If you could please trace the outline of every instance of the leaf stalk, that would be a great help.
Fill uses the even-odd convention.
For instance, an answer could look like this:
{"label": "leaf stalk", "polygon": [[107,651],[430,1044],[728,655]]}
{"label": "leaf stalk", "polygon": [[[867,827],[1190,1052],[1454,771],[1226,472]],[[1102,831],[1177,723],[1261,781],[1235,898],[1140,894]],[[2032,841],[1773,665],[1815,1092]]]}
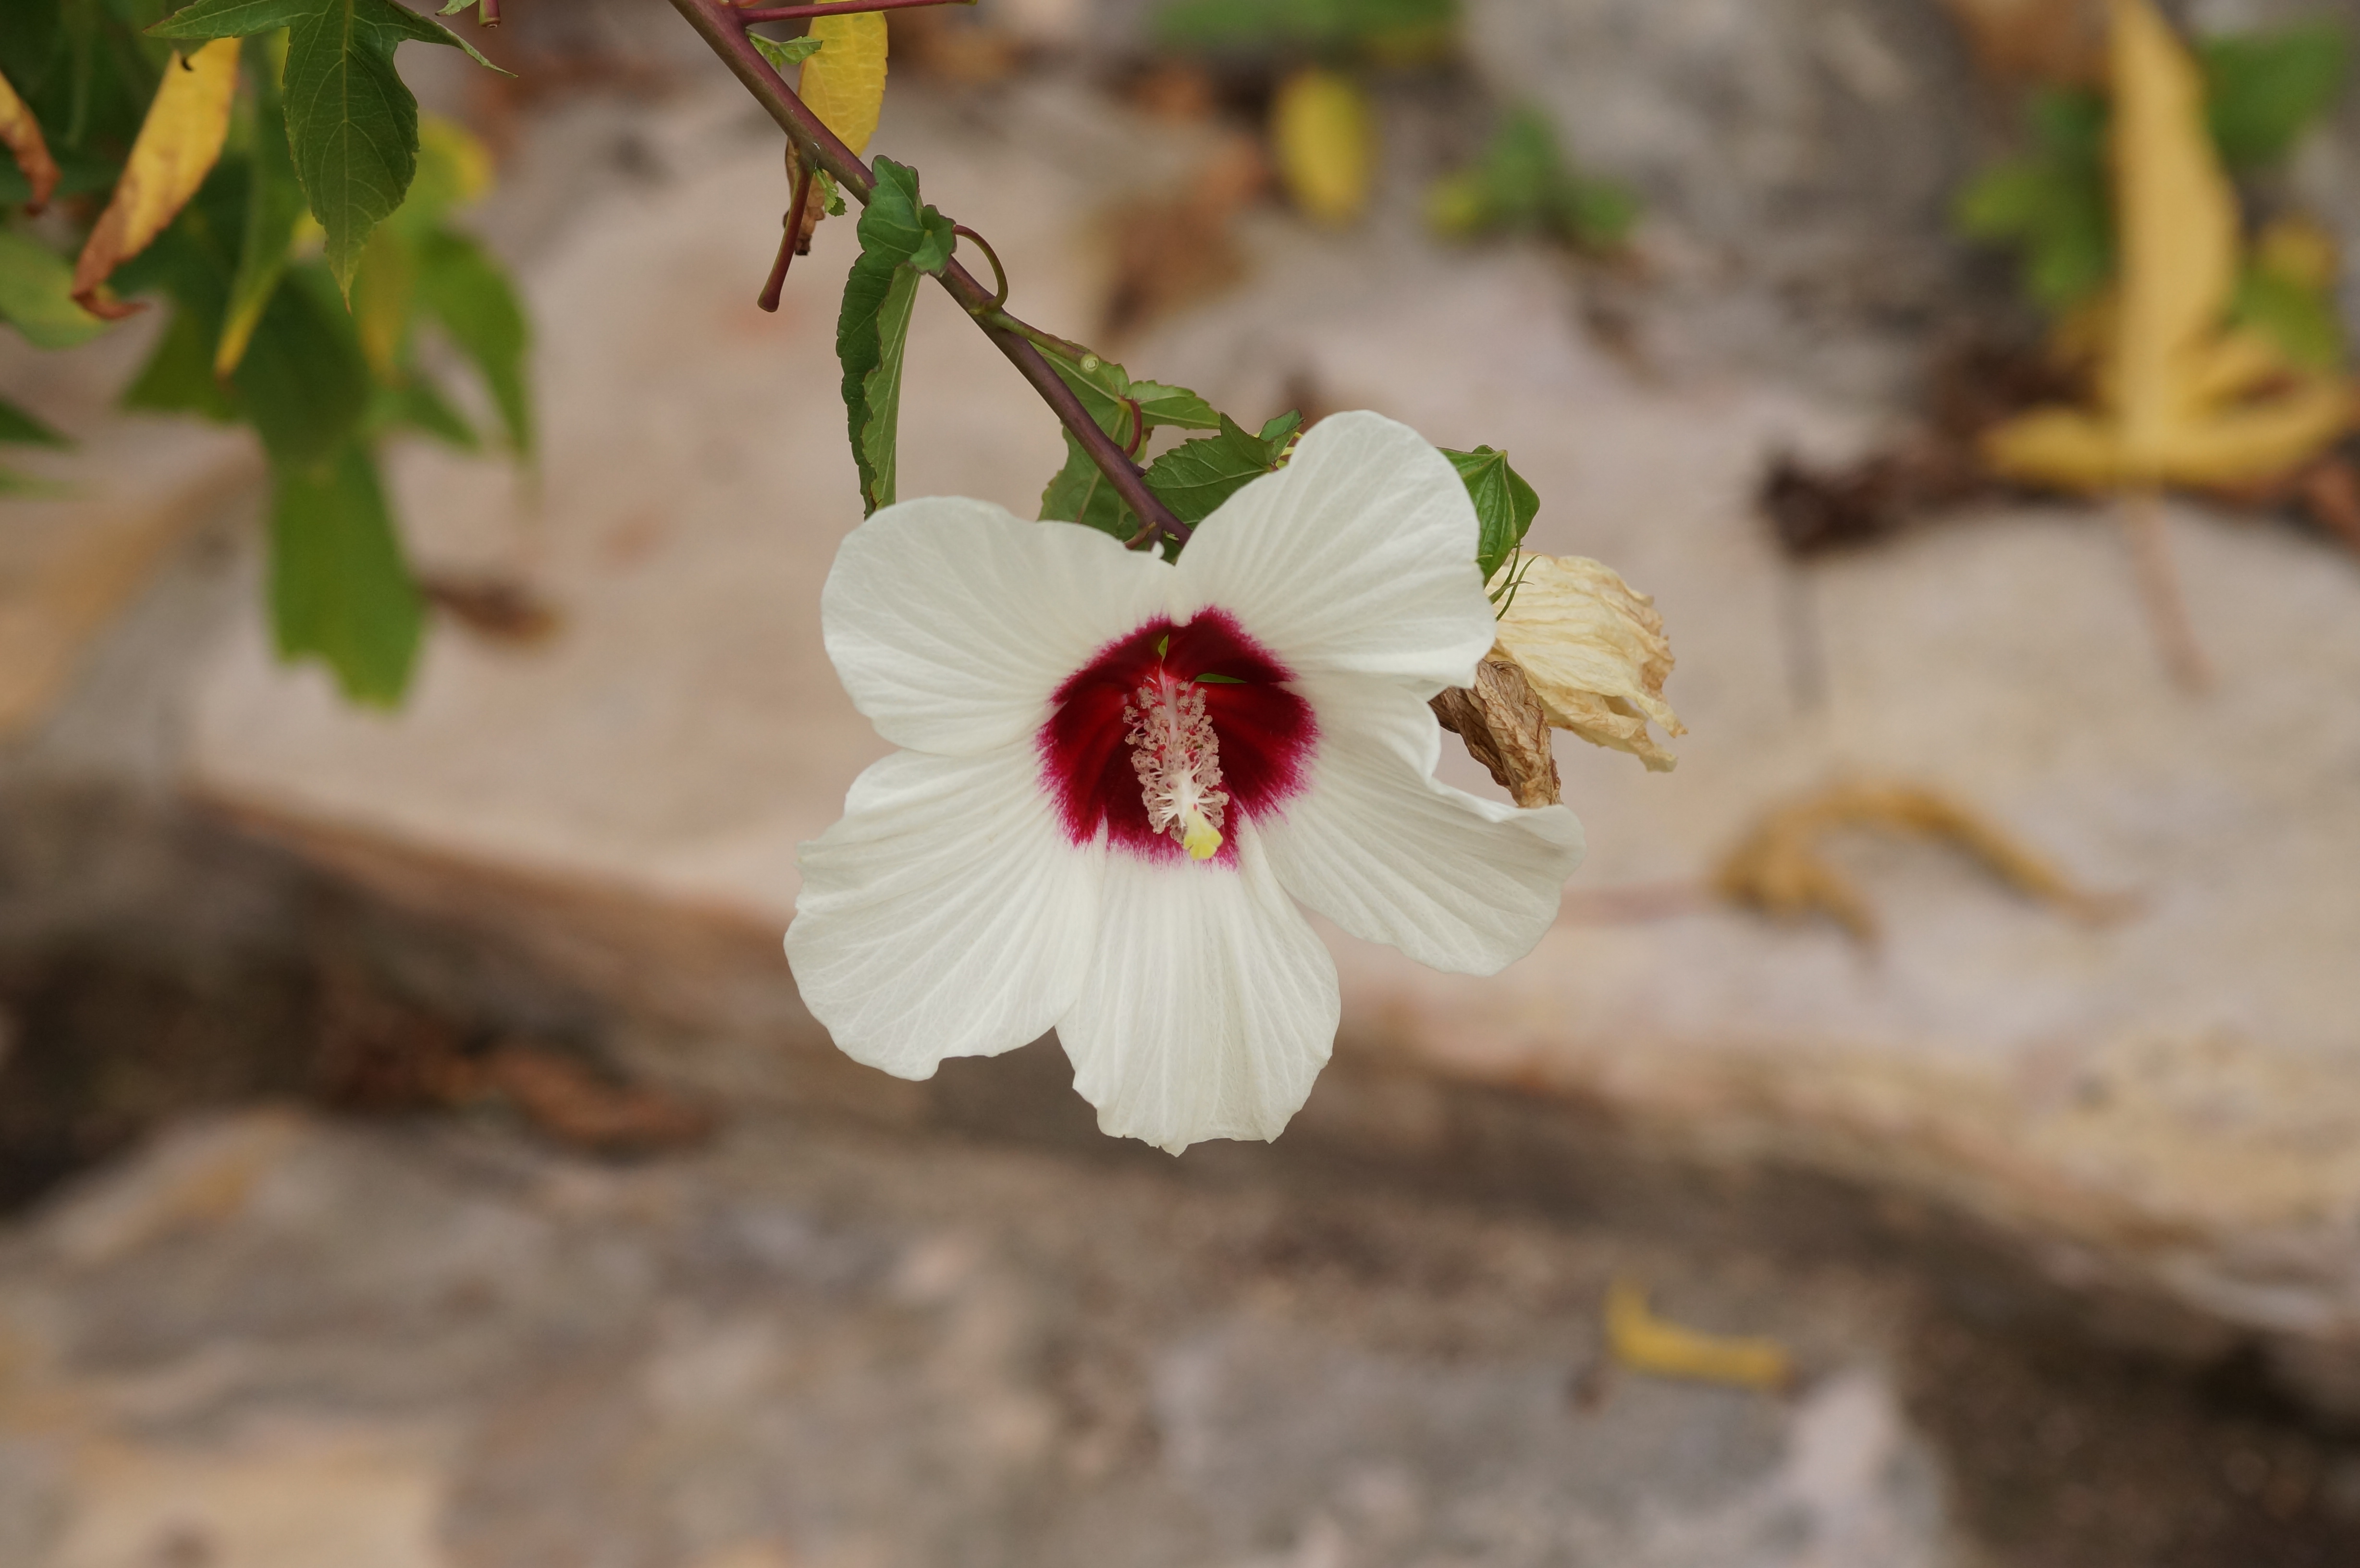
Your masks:
{"label": "leaf stalk", "polygon": [[[1184,543],[1192,531],[1147,487],[1142,472],[1087,411],[1077,397],[1051,366],[1032,340],[1047,337],[999,310],[992,293],[954,259],[936,275],[937,280],[982,329],[1051,408],[1127,505],[1154,531]],[[797,147],[806,165],[825,169],[865,206],[876,184],[869,169],[799,98],[754,45],[746,31],[748,21],[766,19],[763,13],[740,11],[720,0],[670,1]],[[801,14],[838,14],[863,9],[893,8],[886,0],[852,0],[845,5],[784,8]]]}

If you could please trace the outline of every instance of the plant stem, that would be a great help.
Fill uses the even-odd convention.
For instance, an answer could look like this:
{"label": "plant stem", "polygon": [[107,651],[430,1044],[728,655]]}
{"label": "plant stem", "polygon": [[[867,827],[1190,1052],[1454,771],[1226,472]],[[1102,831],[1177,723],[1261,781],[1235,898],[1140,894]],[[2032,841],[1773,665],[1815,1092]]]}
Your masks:
{"label": "plant stem", "polygon": [[779,306],[786,276],[801,245],[808,201],[814,181],[810,171],[799,160],[790,159],[793,169],[792,201],[783,223],[781,243],[770,274],[757,302],[759,309],[774,314]]}
{"label": "plant stem", "polygon": [[2193,627],[2165,527],[2159,495],[2154,488],[2143,487],[2125,492],[2121,498],[2121,517],[2130,547],[2150,627],[2175,683],[2191,693],[2205,691],[2213,684],[2214,672]]}
{"label": "plant stem", "polygon": [[974,5],[977,0],[838,0],[838,3],[796,5],[765,7],[732,8],[743,22],[750,23],[792,20],[836,15],[843,15],[947,5]]}
{"label": "plant stem", "polygon": [[[1128,506],[1156,531],[1184,542],[1191,532],[1147,486],[1142,472],[1118,444],[1104,432],[1030,340],[1031,331],[996,307],[994,295],[954,259],[936,275],[939,281],[1045,401]],[[865,206],[875,185],[868,167],[799,99],[750,41],[745,30],[748,16],[718,0],[671,0],[672,4],[800,149],[806,162],[825,169]]]}

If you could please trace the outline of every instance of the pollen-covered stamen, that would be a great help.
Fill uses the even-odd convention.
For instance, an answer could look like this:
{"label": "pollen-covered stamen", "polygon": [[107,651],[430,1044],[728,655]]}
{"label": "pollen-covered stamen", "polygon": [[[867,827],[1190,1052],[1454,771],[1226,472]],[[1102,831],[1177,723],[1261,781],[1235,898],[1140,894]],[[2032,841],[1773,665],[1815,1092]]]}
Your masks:
{"label": "pollen-covered stamen", "polygon": [[1159,671],[1139,686],[1122,711],[1151,828],[1179,842],[1192,859],[1206,860],[1218,853],[1224,839],[1220,830],[1229,798],[1223,789],[1217,737],[1200,686]]}

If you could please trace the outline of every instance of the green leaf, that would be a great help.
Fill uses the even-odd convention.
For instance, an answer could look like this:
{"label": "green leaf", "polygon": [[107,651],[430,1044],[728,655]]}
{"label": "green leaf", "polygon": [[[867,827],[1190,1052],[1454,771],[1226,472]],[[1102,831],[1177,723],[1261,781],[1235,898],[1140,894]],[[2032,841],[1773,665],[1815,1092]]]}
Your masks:
{"label": "green leaf", "polygon": [[1443,450],[1467,487],[1480,523],[1477,563],[1487,584],[1521,545],[1540,507],[1537,494],[1509,464],[1507,453],[1486,445],[1469,452]]}
{"label": "green leaf", "polygon": [[783,73],[792,67],[797,67],[822,49],[824,39],[808,36],[781,40],[748,33],[749,39],[776,70]]}
{"label": "green leaf", "polygon": [[1070,430],[1063,431],[1067,455],[1065,464],[1043,491],[1039,519],[1075,522],[1097,528],[1126,542],[1139,530],[1139,519]]}
{"label": "green leaf", "polygon": [[71,299],[72,263],[25,234],[0,229],[0,315],[38,348],[51,350],[71,348],[107,332],[112,323],[90,314]]}
{"label": "green leaf", "polygon": [[1218,434],[1185,441],[1161,455],[1147,468],[1145,483],[1183,523],[1199,523],[1245,485],[1276,468],[1300,422],[1300,414],[1289,413],[1271,421],[1260,434],[1250,433],[1225,416],[1220,417]]}
{"label": "green leaf", "polygon": [[43,498],[67,494],[69,487],[60,483],[31,475],[0,465],[0,495],[13,495],[31,499]]}
{"label": "green leaf", "polygon": [[1073,354],[1052,345],[1041,349],[1048,364],[1076,397],[1090,418],[1109,437],[1128,450],[1136,446],[1139,437],[1132,412],[1134,407],[1132,385],[1124,366],[1093,354]]}
{"label": "green leaf", "polygon": [[174,306],[169,322],[144,367],[119,400],[125,408],[139,411],[191,414],[222,423],[238,419],[238,406],[215,377],[213,366],[218,331],[202,312],[184,303]]}
{"label": "green leaf", "polygon": [[897,264],[908,263],[923,272],[937,272],[947,262],[956,241],[953,221],[920,201],[919,178],[913,169],[881,157],[874,162],[875,185],[858,228],[864,253],[882,256]]}
{"label": "green leaf", "polygon": [[2070,310],[2105,289],[2114,267],[2114,218],[2105,159],[2109,111],[2105,99],[2093,92],[2049,90],[2036,95],[2027,108],[2033,151],[1985,171],[1960,192],[1952,220],[1963,235],[2016,249],[2025,292],[2036,302],[2054,313]]}
{"label": "green leaf", "polygon": [[2345,345],[2343,321],[2332,293],[2263,268],[2248,267],[2240,278],[2232,309],[2233,321],[2265,332],[2295,365],[2316,371],[2334,371],[2344,361]]}
{"label": "green leaf", "polygon": [[529,457],[536,448],[535,417],[525,365],[530,345],[530,324],[504,270],[474,241],[447,230],[430,234],[420,245],[418,295],[421,307],[435,318],[483,378],[502,418],[509,447],[520,456]]}
{"label": "green leaf", "polygon": [[480,53],[441,24],[387,0],[198,0],[148,30],[153,37],[180,40],[246,36],[285,27],[291,28],[283,83],[292,158],[312,212],[327,234],[327,259],[341,289],[348,291],[370,231],[400,205],[416,172],[419,141],[416,101],[393,66],[394,51],[404,41],[421,41],[458,47],[488,67]]}
{"label": "green leaf", "polygon": [[273,37],[265,34],[246,46],[251,78],[258,83],[254,104],[253,145],[243,238],[213,363],[216,376],[234,374],[285,270],[305,201],[289,146],[283,105],[274,70],[277,52]]}
{"label": "green leaf", "polygon": [[1388,57],[1429,52],[1448,43],[1455,32],[1459,16],[1458,0],[1172,0],[1156,14],[1156,31],[1164,46],[1179,49],[1260,54],[1366,50]]}
{"label": "green leaf", "polygon": [[390,707],[404,694],[416,661],[424,621],[421,601],[405,563],[373,458],[365,445],[354,440],[317,469],[277,469],[270,522],[271,553],[269,594],[278,649],[282,659],[318,657],[331,668],[348,700]]}
{"label": "green leaf", "polygon": [[1149,430],[1162,426],[1195,430],[1218,430],[1220,417],[1207,401],[1191,390],[1151,381],[1132,382],[1122,365],[1090,352],[1076,355],[1053,343],[1040,345],[1043,357],[1082,403],[1098,427],[1128,451],[1138,445],[1133,409]]}
{"label": "green leaf", "polygon": [[1586,250],[1609,251],[1625,243],[1641,210],[1636,196],[1620,184],[1579,172],[1564,156],[1552,124],[1541,111],[1526,105],[1509,114],[1474,164],[1437,183],[1428,195],[1428,219],[1445,234],[1515,233],[1558,239]]}
{"label": "green leaf", "polygon": [[274,464],[283,469],[312,467],[331,458],[345,444],[370,404],[373,383],[351,319],[340,307],[332,284],[314,263],[290,269],[268,300],[246,354],[231,380],[245,413],[257,429]]}
{"label": "green leaf", "polygon": [[472,425],[426,380],[420,378],[397,386],[377,387],[363,428],[370,436],[405,430],[419,431],[464,452],[480,452],[483,443]]}
{"label": "green leaf", "polygon": [[901,362],[919,274],[938,269],[948,258],[954,237],[950,221],[920,201],[916,172],[881,156],[874,163],[876,185],[858,227],[862,250],[850,270],[839,314],[837,342],[849,439],[858,473],[866,512],[891,504],[894,494]]}
{"label": "green leaf", "polygon": [[1191,430],[1211,430],[1219,429],[1220,416],[1206,399],[1190,390],[1151,381],[1131,383],[1130,396],[1136,402],[1149,428],[1168,427]]}
{"label": "green leaf", "polygon": [[915,267],[904,264],[894,268],[886,297],[878,312],[879,360],[863,377],[861,397],[867,415],[857,436],[860,445],[859,466],[868,485],[866,499],[869,512],[894,504],[898,473],[898,413],[905,346],[921,274]]}
{"label": "green leaf", "polygon": [[0,444],[33,445],[66,449],[72,444],[69,439],[27,411],[5,398],[0,398]]}
{"label": "green leaf", "polygon": [[2322,19],[2270,30],[2209,38],[2199,44],[2199,55],[2205,80],[2208,121],[2223,159],[2234,170],[2270,165],[2285,156],[2303,131],[2330,111],[2341,91],[2346,68],[2348,39],[2340,23]]}

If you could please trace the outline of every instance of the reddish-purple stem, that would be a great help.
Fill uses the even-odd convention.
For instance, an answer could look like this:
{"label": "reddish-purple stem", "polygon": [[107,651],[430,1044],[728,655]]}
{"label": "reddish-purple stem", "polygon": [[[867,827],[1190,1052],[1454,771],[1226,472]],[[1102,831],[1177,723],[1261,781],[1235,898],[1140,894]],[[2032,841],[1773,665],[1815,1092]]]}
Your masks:
{"label": "reddish-purple stem", "polygon": [[751,23],[793,20],[834,15],[842,15],[946,5],[973,5],[977,0],[844,0],[838,4],[813,4],[762,7],[729,7],[743,22]]}
{"label": "reddish-purple stem", "polygon": [[[935,276],[941,284],[980,327],[1059,418],[1073,438],[1150,530],[1184,542],[1192,531],[1147,486],[1141,470],[1095,420],[1016,322],[996,308],[993,295],[954,259]],[[746,16],[718,0],[671,0],[775,122],[795,141],[804,161],[828,172],[856,199],[866,204],[875,185],[868,167],[801,101],[753,44],[745,31]]]}
{"label": "reddish-purple stem", "polygon": [[798,160],[792,199],[780,248],[771,271],[758,302],[759,307],[766,312],[775,313],[779,306],[785,278],[800,245],[808,200],[814,181],[810,173]]}

